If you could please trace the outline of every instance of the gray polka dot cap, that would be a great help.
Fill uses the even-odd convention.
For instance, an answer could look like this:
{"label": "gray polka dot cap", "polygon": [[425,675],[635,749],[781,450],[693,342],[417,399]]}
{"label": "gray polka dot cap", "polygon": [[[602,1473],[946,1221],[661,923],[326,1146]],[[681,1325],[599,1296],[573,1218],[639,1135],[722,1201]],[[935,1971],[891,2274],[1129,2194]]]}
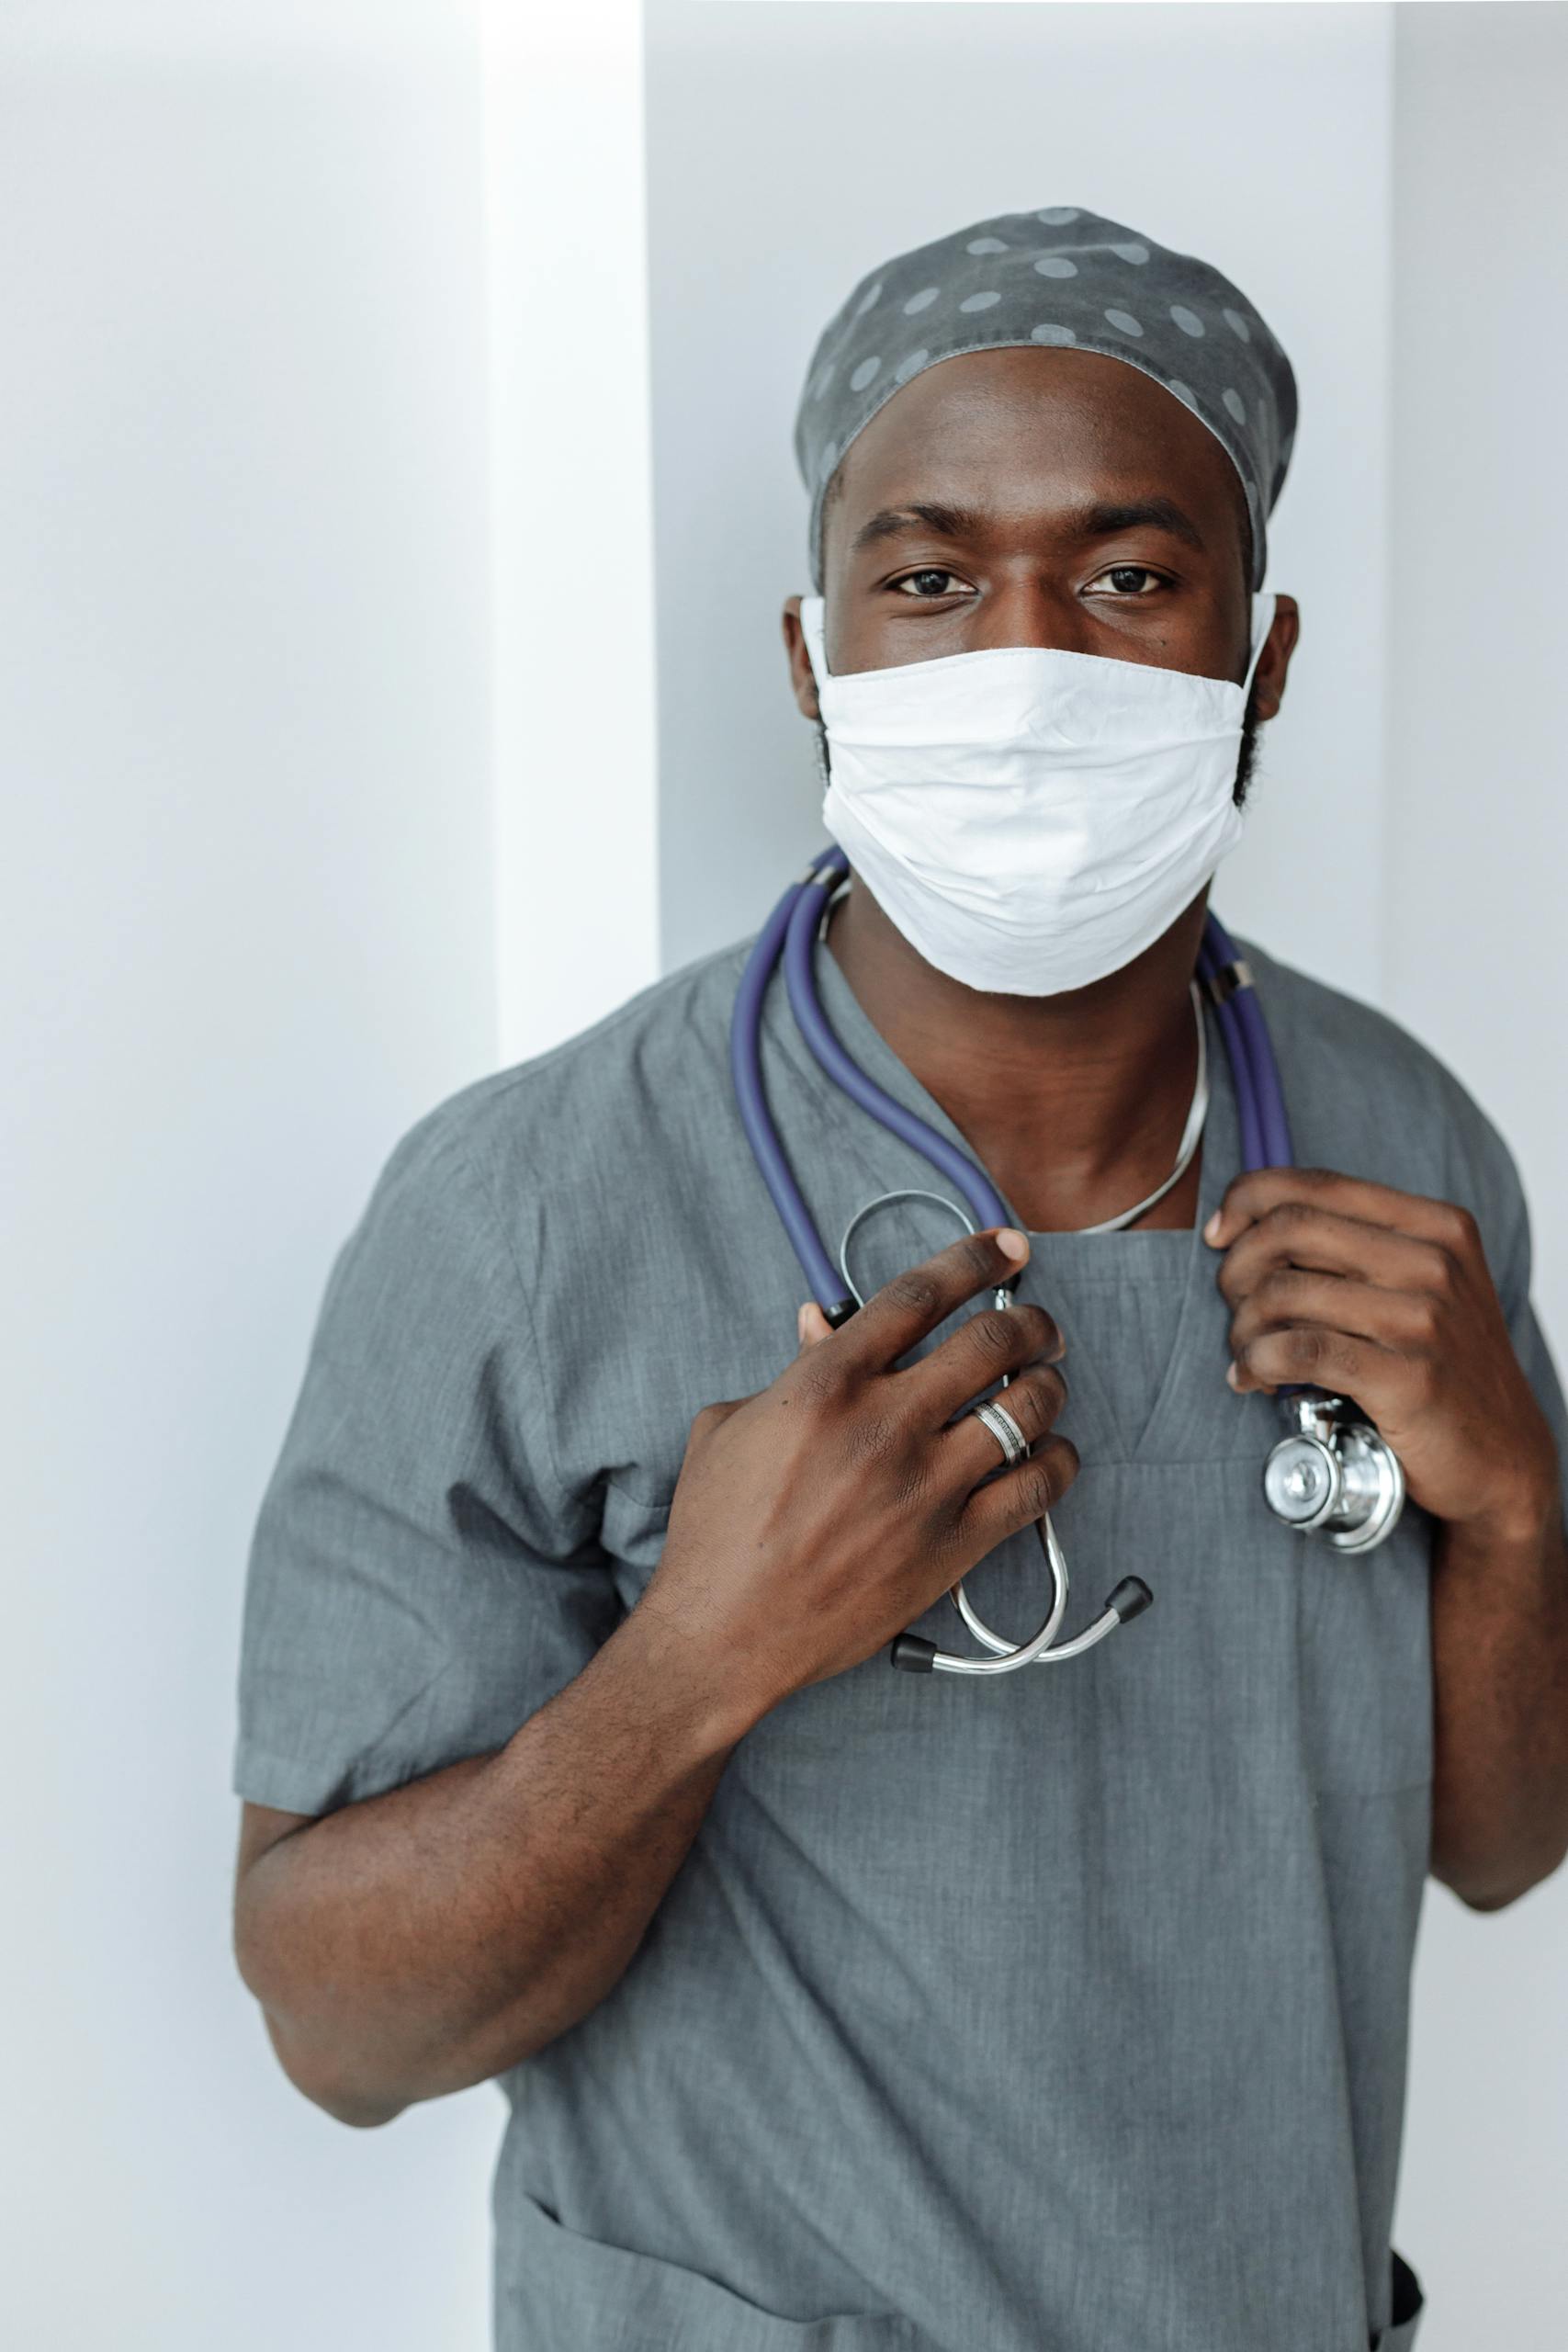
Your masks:
{"label": "gray polka dot cap", "polygon": [[795,449],[811,501],[808,537],[814,587],[822,593],[821,515],[827,486],[852,441],[905,382],[943,359],[983,349],[1032,345],[1076,348],[1118,357],[1160,382],[1213,433],[1233,460],[1244,486],[1252,531],[1254,591],[1262,586],[1267,560],[1265,526],[1284,481],[1298,418],[1295,379],[1285,353],[1254,306],[1215,267],[1089,211],[1063,204],[977,222],[887,263],[860,281],[818,342],[797,413]]}

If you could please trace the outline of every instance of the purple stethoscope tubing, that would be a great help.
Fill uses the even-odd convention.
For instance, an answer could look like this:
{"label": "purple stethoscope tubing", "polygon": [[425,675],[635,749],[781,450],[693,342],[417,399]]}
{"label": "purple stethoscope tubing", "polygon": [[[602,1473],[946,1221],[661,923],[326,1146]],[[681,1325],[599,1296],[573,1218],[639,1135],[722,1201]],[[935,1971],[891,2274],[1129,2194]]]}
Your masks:
{"label": "purple stethoscope tubing", "polygon": [[761,1067],[761,1027],[763,1003],[771,978],[782,954],[790,919],[816,870],[817,863],[787,889],[758,933],[738,989],[730,1027],[731,1074],[739,1115],[760,1170],[814,1296],[829,1312],[829,1303],[837,1301],[841,1285],[791,1170],[767,1104]]}
{"label": "purple stethoscope tubing", "polygon": [[[787,1159],[768,1104],[761,1069],[761,1025],[768,986],[782,961],[790,1007],[803,1038],[824,1073],[869,1116],[915,1149],[959,1192],[980,1229],[1010,1222],[1005,1202],[981,1166],[874,1082],[846,1051],[822,1010],[815,978],[814,950],[829,899],[849,874],[848,859],[837,843],[829,843],[789,887],[757,935],[738,990],[731,1026],[731,1066],[739,1111],[761,1173],[818,1304],[830,1326],[840,1326],[857,1307],[846,1264],[834,1267]],[[1271,1043],[1247,965],[1217,916],[1208,914],[1200,951],[1196,977],[1214,1009],[1236,1096],[1244,1169],[1292,1163],[1291,1135]],[[1059,1644],[1055,1637],[1067,1600],[1067,1569],[1046,1513],[1035,1526],[1052,1578],[1052,1607],[1037,1633],[1024,1643],[1010,1645],[985,1624],[959,1581],[949,1594],[969,1631],[990,1655],[980,1658],[961,1657],[908,1631],[891,1645],[891,1663],[910,1670],[989,1675],[1036,1661],[1051,1662],[1080,1654],[1148,1605],[1153,1595],[1140,1577],[1125,1577],[1109,1596],[1098,1620],[1074,1639]],[[996,1290],[1000,1306],[1010,1283]]]}
{"label": "purple stethoscope tubing", "polygon": [[[823,1013],[814,975],[814,945],[827,899],[849,874],[848,860],[836,843],[828,845],[784,893],[758,934],[741,978],[731,1023],[731,1068],[739,1114],[759,1169],[813,1295],[830,1325],[840,1325],[856,1309],[811,1217],[769,1111],[761,1071],[761,1037],[763,1005],[770,981],[782,960],[790,1004],[805,1041],[827,1076],[875,1121],[919,1152],[957,1188],[982,1229],[1010,1223],[1005,1203],[982,1168],[919,1116],[888,1095],[849,1056]],[[1293,1156],[1281,1085],[1267,1026],[1245,963],[1217,915],[1207,917],[1196,973],[1213,1006],[1235,1089],[1244,1170],[1292,1164]]]}

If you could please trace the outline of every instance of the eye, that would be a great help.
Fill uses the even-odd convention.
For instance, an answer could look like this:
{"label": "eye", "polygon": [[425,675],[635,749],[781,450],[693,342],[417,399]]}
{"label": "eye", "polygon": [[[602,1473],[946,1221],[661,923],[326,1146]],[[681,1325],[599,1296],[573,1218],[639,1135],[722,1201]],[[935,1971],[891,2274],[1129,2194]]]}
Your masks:
{"label": "eye", "polygon": [[925,567],[913,571],[888,584],[898,593],[918,599],[930,600],[948,595],[964,589],[964,584],[953,572],[938,567]]}
{"label": "eye", "polygon": [[1109,568],[1089,584],[1091,588],[1098,587],[1101,582],[1111,582],[1116,597],[1123,598],[1144,596],[1168,584],[1163,576],[1142,565],[1122,564]]}

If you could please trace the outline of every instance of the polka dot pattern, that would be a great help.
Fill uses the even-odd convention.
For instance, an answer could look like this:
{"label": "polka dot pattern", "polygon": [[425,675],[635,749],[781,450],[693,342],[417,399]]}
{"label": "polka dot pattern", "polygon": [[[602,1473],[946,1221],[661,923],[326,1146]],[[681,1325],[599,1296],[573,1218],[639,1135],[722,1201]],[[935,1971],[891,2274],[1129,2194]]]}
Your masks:
{"label": "polka dot pattern", "polygon": [[1261,585],[1267,556],[1264,523],[1284,481],[1296,424],[1296,387],[1288,359],[1254,305],[1212,266],[1080,208],[1058,205],[974,223],[886,262],[857,283],[819,339],[806,378],[795,423],[795,453],[812,502],[809,526],[813,585],[821,592],[820,519],[828,481],[855,436],[923,369],[975,351],[1020,345],[1087,351],[1128,363],[1168,390],[1222,444],[1243,482],[1252,522],[1253,587]]}

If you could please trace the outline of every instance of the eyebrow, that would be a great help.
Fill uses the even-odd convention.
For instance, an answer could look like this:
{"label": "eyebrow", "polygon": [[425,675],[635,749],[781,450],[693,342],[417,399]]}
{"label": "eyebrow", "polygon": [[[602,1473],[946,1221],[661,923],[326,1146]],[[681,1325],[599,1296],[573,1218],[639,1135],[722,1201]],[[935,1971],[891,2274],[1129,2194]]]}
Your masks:
{"label": "eyebrow", "polygon": [[[1168,498],[1158,496],[1132,502],[1099,502],[1077,510],[1066,519],[1068,535],[1081,541],[1109,537],[1132,529],[1153,526],[1201,552],[1206,543],[1190,517]],[[877,543],[920,531],[956,540],[984,536],[985,518],[974,510],[942,503],[918,501],[900,507],[879,510],[860,527],[850,545],[852,554]]]}

